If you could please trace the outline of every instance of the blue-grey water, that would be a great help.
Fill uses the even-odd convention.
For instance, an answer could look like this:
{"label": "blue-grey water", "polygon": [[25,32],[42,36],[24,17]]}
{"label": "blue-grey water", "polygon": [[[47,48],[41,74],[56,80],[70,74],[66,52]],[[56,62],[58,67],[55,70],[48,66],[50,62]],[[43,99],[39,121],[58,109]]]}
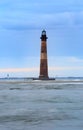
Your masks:
{"label": "blue-grey water", "polygon": [[83,130],[83,84],[82,82],[76,83],[78,82],[73,83],[73,82],[62,83],[60,82],[56,83],[55,81],[17,81],[13,80],[15,81],[0,81],[0,130]]}

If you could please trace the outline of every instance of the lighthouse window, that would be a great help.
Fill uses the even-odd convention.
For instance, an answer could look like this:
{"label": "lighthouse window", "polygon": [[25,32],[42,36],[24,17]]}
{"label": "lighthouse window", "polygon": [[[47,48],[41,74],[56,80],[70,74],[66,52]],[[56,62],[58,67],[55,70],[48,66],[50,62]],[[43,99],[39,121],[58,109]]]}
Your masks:
{"label": "lighthouse window", "polygon": [[42,35],[46,35],[46,31],[44,29],[42,32]]}

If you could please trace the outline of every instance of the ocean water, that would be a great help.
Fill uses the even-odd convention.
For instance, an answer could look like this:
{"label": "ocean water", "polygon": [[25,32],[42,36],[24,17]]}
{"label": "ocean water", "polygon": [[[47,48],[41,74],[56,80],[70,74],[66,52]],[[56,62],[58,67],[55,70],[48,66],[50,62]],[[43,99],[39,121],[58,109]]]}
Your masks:
{"label": "ocean water", "polygon": [[14,81],[16,80],[11,81],[3,80],[5,81],[0,81],[0,130],[83,130],[83,84],[82,82],[76,83],[78,82],[66,82],[68,83],[63,82],[61,83],[53,81]]}

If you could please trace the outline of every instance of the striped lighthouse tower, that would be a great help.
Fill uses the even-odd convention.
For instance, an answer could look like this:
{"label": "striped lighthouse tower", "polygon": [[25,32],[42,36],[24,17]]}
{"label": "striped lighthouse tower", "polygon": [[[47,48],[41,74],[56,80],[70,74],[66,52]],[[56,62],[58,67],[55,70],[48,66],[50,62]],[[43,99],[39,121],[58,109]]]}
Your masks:
{"label": "striped lighthouse tower", "polygon": [[40,38],[41,40],[41,50],[40,63],[40,72],[39,79],[44,80],[48,80],[49,79],[48,74],[48,67],[47,54],[47,42],[46,44],[47,40],[46,32],[47,31],[43,30]]}

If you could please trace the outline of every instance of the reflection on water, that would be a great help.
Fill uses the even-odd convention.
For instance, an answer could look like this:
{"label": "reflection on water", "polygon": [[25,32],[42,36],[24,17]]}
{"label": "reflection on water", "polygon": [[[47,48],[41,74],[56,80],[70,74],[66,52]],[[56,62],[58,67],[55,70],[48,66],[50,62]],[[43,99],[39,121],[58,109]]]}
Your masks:
{"label": "reflection on water", "polygon": [[45,81],[46,82],[38,81],[25,81],[27,82],[19,81],[20,82],[13,80],[15,81],[1,81],[0,84],[0,129],[3,130],[25,130],[29,129],[34,130],[48,130],[52,129],[61,130],[82,130],[83,128],[83,84],[79,82],[80,83],[74,83],[70,82],[64,83],[58,82],[57,84],[55,81],[51,82]]}

